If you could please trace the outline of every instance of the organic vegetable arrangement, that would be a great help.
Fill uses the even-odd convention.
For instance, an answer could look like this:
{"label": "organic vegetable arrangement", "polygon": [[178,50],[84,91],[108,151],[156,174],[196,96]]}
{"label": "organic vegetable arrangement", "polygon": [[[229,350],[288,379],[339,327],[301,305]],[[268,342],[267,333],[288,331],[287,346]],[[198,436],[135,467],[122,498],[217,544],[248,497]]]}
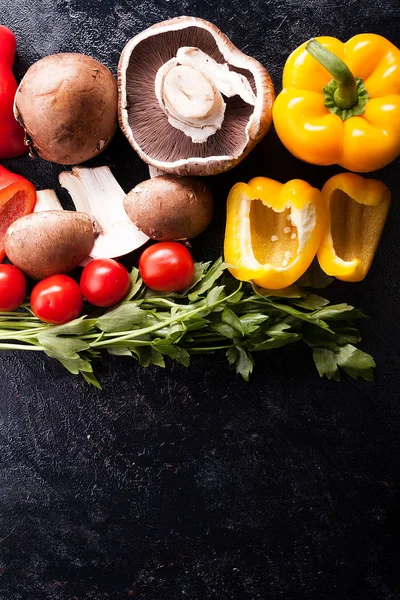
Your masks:
{"label": "organic vegetable arrangement", "polygon": [[[314,290],[326,287],[335,277],[348,282],[359,282],[368,274],[387,216],[392,195],[384,182],[358,175],[378,169],[400,156],[400,50],[381,36],[362,33],[345,43],[325,36],[305,42],[290,55],[283,70],[283,89],[275,101],[273,85],[265,67],[239,50],[213,24],[194,17],[178,17],[153,26],[130,39],[120,57],[117,82],[109,70],[93,58],[72,52],[44,57],[29,68],[18,88],[12,73],[16,41],[11,31],[0,25],[1,64],[0,69],[0,158],[16,157],[27,151],[35,158],[73,166],[59,175],[59,184],[67,189],[77,210],[64,210],[53,188],[37,191],[29,181],[0,167],[0,260],[7,256],[9,263],[0,264],[0,348],[43,352],[100,388],[92,367],[103,352],[136,358],[142,366],[164,366],[165,356],[188,366],[191,355],[225,351],[228,362],[247,380],[253,368],[255,353],[297,343],[309,347],[319,375],[339,380],[341,370],[354,378],[373,379],[374,358],[355,347],[361,338],[353,322],[364,314],[345,303],[333,305]],[[277,181],[261,176],[233,185],[227,200],[224,254],[212,264],[193,260],[188,240],[202,234],[213,218],[213,199],[205,181],[197,177],[218,174],[237,165],[268,132],[272,119],[281,142],[299,159],[318,165],[338,164],[349,170],[329,178],[321,191],[302,180]],[[77,166],[101,153],[113,138],[118,122],[131,145],[149,166],[150,178],[125,194],[107,165],[95,168]],[[117,259],[146,245],[130,273]]]}

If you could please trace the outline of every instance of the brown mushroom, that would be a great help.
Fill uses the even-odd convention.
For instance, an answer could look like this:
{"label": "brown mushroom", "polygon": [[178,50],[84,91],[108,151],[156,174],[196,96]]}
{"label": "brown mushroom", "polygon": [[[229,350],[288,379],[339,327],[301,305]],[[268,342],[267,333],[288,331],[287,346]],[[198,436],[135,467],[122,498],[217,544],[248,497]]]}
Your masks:
{"label": "brown mushroom", "polygon": [[47,210],[30,214],[18,219],[8,228],[5,238],[5,248],[7,255],[11,262],[31,278],[39,280],[54,274],[67,272],[78,266],[89,254],[95,239],[93,225],[88,215],[79,212],[58,210]]}
{"label": "brown mushroom", "polygon": [[106,66],[89,56],[75,53],[62,53],[48,56],[34,63],[28,70],[21,82],[15,97],[14,112],[17,121],[25,128],[27,144],[32,152],[46,160],[66,165],[82,163],[100,154],[110,142],[115,132],[117,124],[117,86],[115,78]]}
{"label": "brown mushroom", "polygon": [[159,23],[147,29],[128,42],[121,55],[118,73],[118,86],[119,92],[118,109],[120,125],[130,143],[144,161],[162,172],[180,175],[211,175],[228,170],[242,160],[267,132],[271,123],[271,110],[274,98],[273,85],[266,69],[257,61],[239,51],[217,27],[202,19],[184,16]]}
{"label": "brown mushroom", "polygon": [[151,238],[160,241],[183,239],[191,239],[202,233],[209,224],[213,215],[213,201],[211,193],[207,186],[199,179],[187,177],[179,177],[168,175],[163,175],[142,182],[127,194],[123,203],[126,212],[137,228]]}

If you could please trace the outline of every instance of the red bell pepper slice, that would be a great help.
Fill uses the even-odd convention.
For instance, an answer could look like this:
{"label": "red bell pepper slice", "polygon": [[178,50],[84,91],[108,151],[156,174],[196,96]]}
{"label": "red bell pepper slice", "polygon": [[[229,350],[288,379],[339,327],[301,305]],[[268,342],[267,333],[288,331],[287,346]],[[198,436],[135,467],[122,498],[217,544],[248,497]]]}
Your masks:
{"label": "red bell pepper slice", "polygon": [[11,158],[19,156],[27,152],[28,149],[24,142],[24,129],[16,122],[13,112],[14,99],[17,88],[17,84],[12,70],[16,48],[16,40],[14,34],[6,27],[0,25],[0,159]]}
{"label": "red bell pepper slice", "polygon": [[32,212],[35,206],[37,197],[36,190],[33,184],[21,176],[13,173],[0,165],[0,261],[5,257],[4,244],[4,240],[7,229],[15,220],[23,216]]}

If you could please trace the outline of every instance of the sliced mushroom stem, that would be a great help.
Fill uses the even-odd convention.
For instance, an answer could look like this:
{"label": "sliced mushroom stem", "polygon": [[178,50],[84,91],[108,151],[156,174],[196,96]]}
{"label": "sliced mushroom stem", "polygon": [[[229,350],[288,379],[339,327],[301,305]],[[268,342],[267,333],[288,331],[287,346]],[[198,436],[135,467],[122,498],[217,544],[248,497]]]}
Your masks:
{"label": "sliced mushroom stem", "polygon": [[156,168],[151,165],[149,165],[149,174],[151,179],[164,175],[164,172]]}
{"label": "sliced mushroom stem", "polygon": [[59,175],[59,180],[62,186],[68,190],[77,210],[89,214],[94,222],[98,234],[90,255],[93,258],[116,258],[127,254],[143,245],[148,239],[129,219],[123,207],[125,193],[116,180],[108,167],[88,168],[75,168],[70,172],[64,172]]}
{"label": "sliced mushroom stem", "polygon": [[33,212],[41,212],[51,210],[63,210],[62,206],[55,191],[51,189],[44,190],[37,191],[37,201]]}

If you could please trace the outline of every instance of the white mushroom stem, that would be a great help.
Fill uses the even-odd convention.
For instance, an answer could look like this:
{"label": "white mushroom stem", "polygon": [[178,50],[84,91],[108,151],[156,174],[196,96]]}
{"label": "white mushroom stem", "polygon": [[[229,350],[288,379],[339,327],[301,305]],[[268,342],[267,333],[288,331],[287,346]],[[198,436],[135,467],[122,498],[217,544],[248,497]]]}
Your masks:
{"label": "white mushroom stem", "polygon": [[224,119],[226,105],[219,91],[209,79],[193,67],[178,65],[175,57],[163,65],[157,73],[156,82],[156,95],[162,108],[167,115],[170,125],[180,130],[191,138],[194,143],[203,143],[221,127]]}
{"label": "white mushroom stem", "polygon": [[236,72],[230,70],[227,63],[218,63],[204,52],[197,48],[191,47],[183,47],[178,50],[176,57],[179,64],[192,67],[210,79],[221,93],[228,98],[238,95],[248,104],[254,106],[256,102],[256,97],[247,78]]}
{"label": "white mushroom stem", "polygon": [[256,99],[249,82],[244,76],[229,70],[229,65],[218,63],[198,48],[188,47],[182,47],[178,51],[176,56],[168,61],[158,70],[155,81],[155,93],[161,107],[167,115],[170,124],[190,137],[194,143],[203,143],[221,127],[225,116],[226,105],[221,94],[227,97],[238,95],[248,104],[255,105]]}
{"label": "white mushroom stem", "polygon": [[64,172],[59,175],[60,184],[67,189],[71,196],[77,210],[89,214],[93,220],[98,234],[90,254],[91,258],[116,258],[127,254],[140,247],[147,242],[149,238],[141,232],[137,228],[130,220],[123,207],[123,201],[126,195],[112,174],[111,170],[107,167],[92,168],[80,168],[74,167],[71,172]]}
{"label": "white mushroom stem", "polygon": [[35,205],[34,212],[39,212],[53,210],[63,210],[62,206],[55,191],[51,189],[44,190],[37,191],[37,200]]}
{"label": "white mushroom stem", "polygon": [[149,165],[149,172],[150,178],[154,178],[165,174],[164,172],[156,168],[151,165]]}

